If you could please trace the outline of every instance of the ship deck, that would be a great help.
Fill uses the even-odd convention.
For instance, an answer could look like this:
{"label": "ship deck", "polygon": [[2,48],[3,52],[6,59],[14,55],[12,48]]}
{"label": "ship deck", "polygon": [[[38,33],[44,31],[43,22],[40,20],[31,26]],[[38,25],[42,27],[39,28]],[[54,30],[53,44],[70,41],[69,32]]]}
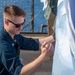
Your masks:
{"label": "ship deck", "polygon": [[[30,62],[34,60],[40,55],[40,51],[27,51],[21,50],[21,53],[22,63],[25,65]],[[41,67],[33,74],[36,75],[51,75],[52,67],[52,60],[49,60],[47,61],[41,65]],[[37,38],[42,38],[48,36],[48,34],[44,33],[45,34],[39,33],[29,33],[23,34],[22,32],[22,35],[26,37]]]}

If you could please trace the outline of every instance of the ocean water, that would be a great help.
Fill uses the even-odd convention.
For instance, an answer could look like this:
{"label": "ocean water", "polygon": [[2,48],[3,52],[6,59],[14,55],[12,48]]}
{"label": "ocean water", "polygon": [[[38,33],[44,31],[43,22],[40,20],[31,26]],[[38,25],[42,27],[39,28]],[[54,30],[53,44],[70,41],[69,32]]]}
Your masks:
{"label": "ocean water", "polygon": [[[26,21],[25,23],[24,26],[27,25],[26,28],[23,29],[22,32],[31,32],[31,23],[28,22],[31,20],[32,17],[31,16],[32,15],[31,5],[32,5],[32,0],[0,0],[0,31],[3,25],[3,10],[4,10],[4,8],[6,5],[16,5],[18,6],[21,8],[25,11],[27,15],[25,19],[26,19]],[[47,20],[45,19],[44,14],[45,11],[42,10],[43,7],[43,3],[40,2],[40,0],[34,0],[34,32],[39,32],[40,31],[41,24],[47,24]],[[44,32],[47,32],[47,27],[46,28],[44,28]],[[28,25],[27,24],[28,24]]]}

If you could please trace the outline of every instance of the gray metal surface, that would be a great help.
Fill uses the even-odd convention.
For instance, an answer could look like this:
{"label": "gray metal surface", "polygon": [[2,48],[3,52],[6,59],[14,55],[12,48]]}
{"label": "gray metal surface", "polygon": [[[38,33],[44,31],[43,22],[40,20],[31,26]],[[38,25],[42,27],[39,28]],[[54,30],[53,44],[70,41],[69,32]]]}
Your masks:
{"label": "gray metal surface", "polygon": [[[34,60],[40,55],[40,51],[25,51],[21,50],[21,53],[22,63],[25,65],[30,62]],[[41,65],[41,67],[33,74],[36,75],[51,75],[52,67],[52,60],[49,60],[47,61]]]}

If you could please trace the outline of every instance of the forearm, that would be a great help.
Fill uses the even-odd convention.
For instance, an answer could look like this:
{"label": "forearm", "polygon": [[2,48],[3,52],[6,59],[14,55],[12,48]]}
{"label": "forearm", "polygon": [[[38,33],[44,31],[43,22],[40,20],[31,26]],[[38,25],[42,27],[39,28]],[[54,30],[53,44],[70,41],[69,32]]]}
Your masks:
{"label": "forearm", "polygon": [[41,65],[46,59],[45,60],[45,55],[43,54],[41,54],[37,59],[30,63],[24,66],[23,67],[19,75],[32,75]]}
{"label": "forearm", "polygon": [[41,47],[42,43],[46,41],[47,42],[53,43],[55,40],[53,35],[50,35],[50,36],[40,39],[39,40],[39,47]]}

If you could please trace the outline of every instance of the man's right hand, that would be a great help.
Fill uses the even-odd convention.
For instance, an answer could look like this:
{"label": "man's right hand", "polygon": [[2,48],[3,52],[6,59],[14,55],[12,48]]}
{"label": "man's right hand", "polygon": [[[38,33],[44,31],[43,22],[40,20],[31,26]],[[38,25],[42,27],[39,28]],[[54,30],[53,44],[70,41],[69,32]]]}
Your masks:
{"label": "man's right hand", "polygon": [[54,48],[52,44],[53,43],[45,42],[41,45],[41,54],[44,54],[45,55],[45,59],[50,59],[50,57],[52,57],[54,52]]}

